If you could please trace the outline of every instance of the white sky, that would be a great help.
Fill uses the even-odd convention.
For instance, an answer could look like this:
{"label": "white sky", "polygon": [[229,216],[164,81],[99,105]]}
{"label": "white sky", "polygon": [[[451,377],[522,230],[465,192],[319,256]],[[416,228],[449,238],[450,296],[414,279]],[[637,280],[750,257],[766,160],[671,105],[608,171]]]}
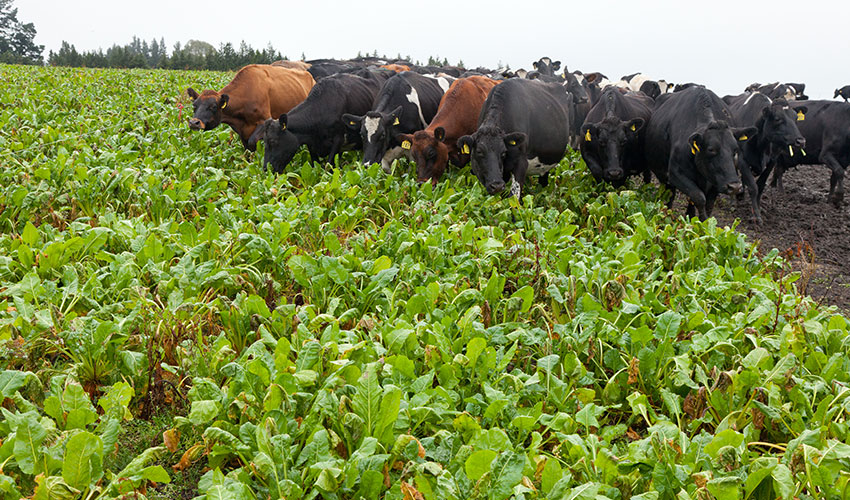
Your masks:
{"label": "white sky", "polygon": [[405,1],[307,0],[297,1],[145,0],[129,2],[118,0],[14,0],[20,22],[34,22],[37,32],[36,43],[45,45],[45,57],[66,39],[80,51],[128,44],[134,35],[146,40],[163,37],[170,51],[175,43],[199,38],[218,47],[220,43],[245,41],[258,50],[269,43],[292,60],[304,53],[308,59],[325,57],[348,58],[375,50],[392,58],[399,53],[425,62],[429,55],[446,57],[452,65],[462,60],[467,67],[484,66],[495,68],[499,62],[531,70],[531,62],[544,55],[567,64],[570,70],[599,71],[614,79],[636,71],[677,83],[692,81],[705,84],[720,95],[740,93],[750,82],[806,82],[806,93],[813,98],[832,99],[833,89],[850,83],[850,65],[845,61],[850,50],[845,3],[834,0],[757,1],[703,0],[698,2],[667,0],[625,2],[609,0],[558,1]]}

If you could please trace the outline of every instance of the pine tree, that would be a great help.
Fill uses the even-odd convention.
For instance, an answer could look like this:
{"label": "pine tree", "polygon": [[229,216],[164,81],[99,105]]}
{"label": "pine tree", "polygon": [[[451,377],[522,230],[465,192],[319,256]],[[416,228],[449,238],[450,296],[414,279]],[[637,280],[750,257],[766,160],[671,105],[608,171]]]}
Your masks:
{"label": "pine tree", "polygon": [[43,64],[43,45],[35,45],[34,40],[36,30],[33,23],[21,23],[17,18],[17,8],[12,8],[12,0],[0,0],[0,62],[30,64]]}

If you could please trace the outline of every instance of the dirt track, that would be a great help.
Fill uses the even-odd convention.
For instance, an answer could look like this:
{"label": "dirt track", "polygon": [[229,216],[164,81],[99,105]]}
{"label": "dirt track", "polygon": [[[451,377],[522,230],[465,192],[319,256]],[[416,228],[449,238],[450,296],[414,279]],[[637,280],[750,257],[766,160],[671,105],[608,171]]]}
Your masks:
{"label": "dirt track", "polygon": [[802,270],[804,278],[797,282],[801,287],[814,259],[814,270],[807,283],[806,292],[819,302],[837,306],[845,312],[850,312],[850,211],[847,200],[839,210],[826,201],[829,185],[829,173],[825,166],[801,166],[787,172],[783,178],[785,189],[784,194],[768,185],[762,199],[762,211],[763,223],[760,227],[753,223],[748,195],[739,200],[722,195],[718,200],[713,214],[721,225],[731,225],[736,217],[742,220],[737,229],[747,234],[752,240],[761,242],[761,251],[766,252],[775,247],[784,253],[790,252],[795,270]]}

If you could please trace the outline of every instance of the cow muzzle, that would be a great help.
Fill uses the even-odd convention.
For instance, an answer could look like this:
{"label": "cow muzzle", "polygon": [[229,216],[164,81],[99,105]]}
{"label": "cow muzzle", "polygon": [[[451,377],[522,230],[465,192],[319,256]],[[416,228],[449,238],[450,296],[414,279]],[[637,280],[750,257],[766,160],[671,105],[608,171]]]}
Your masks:
{"label": "cow muzzle", "polygon": [[199,119],[195,118],[193,118],[188,121],[189,128],[193,130],[204,130],[205,126],[204,122]]}
{"label": "cow muzzle", "polygon": [[734,195],[740,192],[742,188],[742,184],[739,182],[733,182],[726,185],[724,191],[727,194]]}
{"label": "cow muzzle", "polygon": [[795,140],[795,146],[802,149],[803,148],[806,146],[806,139],[802,137],[801,137]]}
{"label": "cow muzzle", "polygon": [[505,186],[505,182],[501,180],[494,182],[487,185],[486,188],[489,195],[494,195],[504,190]]}

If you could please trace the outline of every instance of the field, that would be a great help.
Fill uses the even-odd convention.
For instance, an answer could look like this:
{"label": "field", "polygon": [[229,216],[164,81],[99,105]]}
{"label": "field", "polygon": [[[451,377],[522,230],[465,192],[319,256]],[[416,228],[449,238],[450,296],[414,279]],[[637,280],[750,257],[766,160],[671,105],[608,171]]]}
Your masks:
{"label": "field", "polygon": [[0,493],[3,499],[133,498],[286,499],[704,499],[847,498],[850,492],[850,339],[845,317],[797,292],[802,278],[777,250],[754,247],[744,234],[709,221],[688,221],[664,208],[658,186],[635,184],[617,192],[594,182],[576,153],[563,160],[544,189],[532,181],[523,200],[487,196],[468,169],[451,171],[438,186],[417,185],[400,164],[395,176],[354,164],[353,155],[337,168],[310,167],[305,151],[280,177],[262,172],[260,154],[247,153],[225,127],[204,133],[188,131],[186,87],[219,89],[232,75],[222,73],[0,67],[0,360]]}

